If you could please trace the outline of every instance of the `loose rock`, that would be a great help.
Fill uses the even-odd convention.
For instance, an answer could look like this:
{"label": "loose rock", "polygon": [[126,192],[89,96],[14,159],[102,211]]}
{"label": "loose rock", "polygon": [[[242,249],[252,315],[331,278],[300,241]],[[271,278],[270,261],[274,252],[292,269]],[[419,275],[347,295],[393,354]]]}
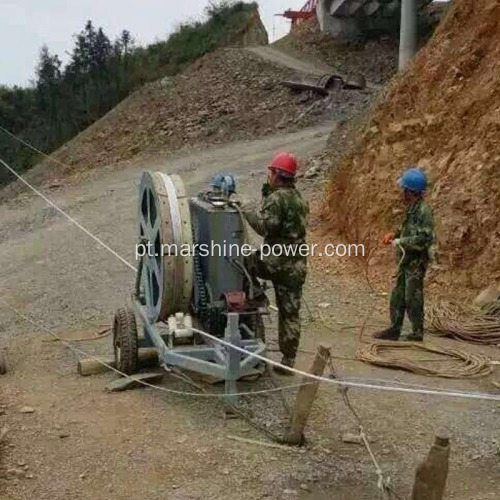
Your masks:
{"label": "loose rock", "polygon": [[31,414],[35,412],[35,409],[32,407],[28,406],[24,406],[18,411],[22,414]]}

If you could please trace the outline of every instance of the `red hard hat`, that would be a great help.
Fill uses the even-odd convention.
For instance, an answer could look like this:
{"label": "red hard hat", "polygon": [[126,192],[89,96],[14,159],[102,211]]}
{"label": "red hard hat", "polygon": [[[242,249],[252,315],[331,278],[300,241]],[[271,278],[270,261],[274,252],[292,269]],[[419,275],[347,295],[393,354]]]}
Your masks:
{"label": "red hard hat", "polygon": [[288,153],[278,153],[274,158],[269,168],[278,170],[292,177],[295,177],[297,170],[298,164],[296,156],[292,154]]}

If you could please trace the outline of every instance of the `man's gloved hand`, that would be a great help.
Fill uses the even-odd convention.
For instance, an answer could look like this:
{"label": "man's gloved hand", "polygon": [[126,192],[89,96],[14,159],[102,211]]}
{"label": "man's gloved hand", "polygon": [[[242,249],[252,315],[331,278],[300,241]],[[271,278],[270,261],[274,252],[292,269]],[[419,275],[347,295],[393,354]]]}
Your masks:
{"label": "man's gloved hand", "polygon": [[251,205],[251,201],[247,198],[243,196],[236,194],[232,194],[229,200],[229,202],[233,204],[238,205],[243,209],[250,206]]}
{"label": "man's gloved hand", "polygon": [[266,183],[263,184],[261,192],[262,192],[262,197],[265,198],[271,193],[271,188],[270,184],[266,182]]}
{"label": "man's gloved hand", "polygon": [[395,239],[394,238],[391,242],[391,244],[395,247],[397,247],[401,245],[401,239],[399,238]]}
{"label": "man's gloved hand", "polygon": [[385,235],[384,235],[383,239],[383,243],[386,245],[388,245],[392,243],[394,239],[395,236],[394,233],[389,233]]}

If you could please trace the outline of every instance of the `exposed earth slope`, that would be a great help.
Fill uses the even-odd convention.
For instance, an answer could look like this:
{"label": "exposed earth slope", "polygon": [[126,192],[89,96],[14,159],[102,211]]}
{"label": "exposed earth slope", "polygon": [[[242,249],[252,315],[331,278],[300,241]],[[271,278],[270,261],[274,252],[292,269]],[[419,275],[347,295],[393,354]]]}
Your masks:
{"label": "exposed earth slope", "polygon": [[330,185],[328,218],[330,227],[351,239],[361,239],[370,246],[377,245],[382,234],[398,222],[400,215],[396,211],[399,194],[395,182],[402,170],[409,165],[418,165],[428,173],[431,183],[428,197],[436,213],[440,271],[437,275],[440,281],[475,287],[481,286],[500,276],[500,155],[499,151],[500,107],[500,3],[486,0],[455,0],[443,22],[428,45],[421,50],[408,70],[391,84],[385,99],[375,112],[356,150],[334,172]]}

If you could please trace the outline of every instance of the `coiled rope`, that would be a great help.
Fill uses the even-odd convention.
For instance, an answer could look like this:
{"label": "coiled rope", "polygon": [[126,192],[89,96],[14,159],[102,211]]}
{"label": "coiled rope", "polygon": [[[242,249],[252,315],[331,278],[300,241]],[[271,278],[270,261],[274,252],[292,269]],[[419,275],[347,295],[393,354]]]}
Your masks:
{"label": "coiled rope", "polygon": [[496,345],[500,344],[500,301],[494,302],[483,308],[470,304],[454,301],[446,301],[442,300],[431,306],[427,313],[430,332],[438,336],[447,336],[462,341],[480,344],[492,344]]}
{"label": "coiled rope", "polygon": [[[424,342],[378,341],[363,342],[364,330],[375,309],[373,303],[360,330],[358,348],[355,356],[361,361],[381,367],[400,369],[422,375],[455,379],[476,378],[488,376],[492,372],[491,362],[487,357],[453,348],[447,348]],[[446,307],[431,308],[428,314],[428,320],[431,331],[457,337],[460,335],[463,340],[472,338],[481,339],[483,343],[492,343],[495,338],[500,342],[500,315],[487,315],[485,311],[478,311],[470,323],[454,319],[457,315],[458,307],[449,305]],[[376,250],[375,246],[369,253],[365,262],[365,276],[367,284],[373,293],[377,292],[370,278],[370,263]],[[434,359],[411,359],[407,357],[401,357],[401,353],[411,352],[421,351],[441,356]],[[398,272],[405,255],[403,247],[399,247],[402,252],[402,257],[397,266]],[[490,312],[497,310],[491,307]],[[434,362],[431,366],[427,362]]]}
{"label": "coiled rope", "polygon": [[[361,360],[374,365],[392,368],[397,368],[412,372],[420,375],[454,379],[477,378],[487,376],[492,372],[490,360],[483,355],[469,353],[460,350],[416,342],[379,341],[371,344],[362,344],[357,352],[357,357]],[[448,359],[439,359],[413,360],[404,355],[410,351],[421,351],[442,356]],[[451,367],[449,362],[454,362]],[[431,366],[427,364],[433,362]]]}

